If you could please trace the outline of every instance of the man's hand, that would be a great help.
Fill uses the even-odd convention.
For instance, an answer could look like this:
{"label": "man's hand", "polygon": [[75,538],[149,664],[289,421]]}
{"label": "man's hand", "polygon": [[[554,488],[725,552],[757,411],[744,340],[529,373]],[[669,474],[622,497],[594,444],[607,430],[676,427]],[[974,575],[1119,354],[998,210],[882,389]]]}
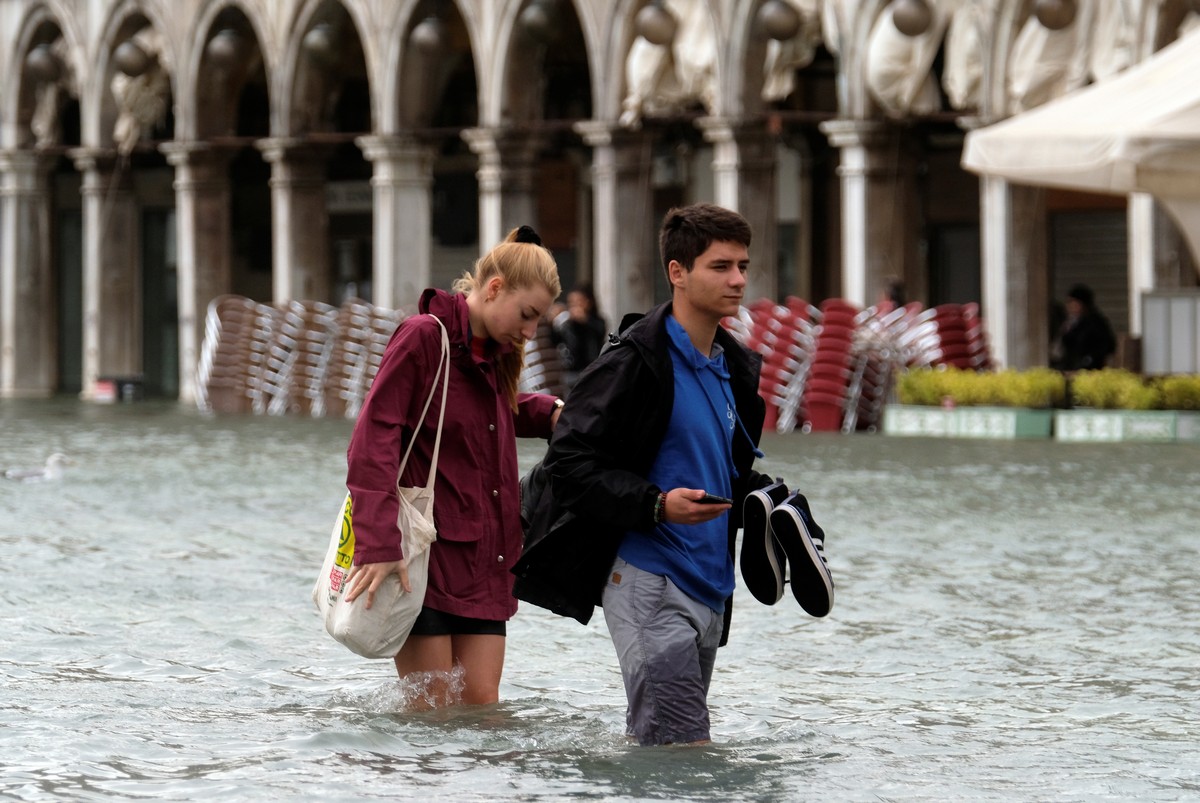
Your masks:
{"label": "man's hand", "polygon": [[728,503],[702,503],[698,501],[706,495],[703,489],[676,488],[668,492],[662,520],[673,523],[684,524],[697,524],[715,519],[731,509],[732,505]]}

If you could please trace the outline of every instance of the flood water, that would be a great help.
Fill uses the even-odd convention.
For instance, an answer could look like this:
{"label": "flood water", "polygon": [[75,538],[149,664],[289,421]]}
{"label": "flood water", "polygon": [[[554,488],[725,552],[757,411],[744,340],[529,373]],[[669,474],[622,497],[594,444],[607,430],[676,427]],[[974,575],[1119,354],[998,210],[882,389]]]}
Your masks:
{"label": "flood water", "polygon": [[[828,619],[811,619],[789,596],[770,608],[737,590],[731,644],[720,651],[710,697],[715,744],[702,748],[637,748],[626,741],[620,676],[601,614],[586,627],[526,605],[512,622],[500,705],[412,715],[390,663],[359,659],[325,636],[309,595],[343,491],[347,421],[203,416],[172,404],[89,405],[60,399],[49,403],[0,402],[0,467],[39,465],[56,450],[75,461],[59,482],[0,482],[0,537],[5,577],[0,596],[0,799],[210,799],[679,800],[1175,800],[1200,798],[1200,446],[1018,443],[796,434],[766,437],[764,466],[805,490],[824,529],[838,597]],[[542,446],[523,444],[522,464],[536,461]]]}

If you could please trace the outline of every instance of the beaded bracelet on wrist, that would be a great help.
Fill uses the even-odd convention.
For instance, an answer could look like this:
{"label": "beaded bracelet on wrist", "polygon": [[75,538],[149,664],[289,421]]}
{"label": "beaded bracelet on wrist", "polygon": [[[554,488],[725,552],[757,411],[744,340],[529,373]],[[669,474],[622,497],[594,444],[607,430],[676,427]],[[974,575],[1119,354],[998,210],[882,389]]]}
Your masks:
{"label": "beaded bracelet on wrist", "polygon": [[653,520],[655,524],[659,524],[664,520],[667,497],[667,492],[661,492],[656,499],[653,514]]}

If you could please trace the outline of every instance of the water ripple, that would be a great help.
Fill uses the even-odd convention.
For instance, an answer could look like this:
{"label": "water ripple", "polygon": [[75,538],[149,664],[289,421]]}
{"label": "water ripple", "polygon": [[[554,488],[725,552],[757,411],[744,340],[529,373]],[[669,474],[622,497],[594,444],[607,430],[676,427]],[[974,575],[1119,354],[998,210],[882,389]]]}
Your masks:
{"label": "water ripple", "polygon": [[[1199,544],[1192,533],[1200,511],[1200,450],[1193,446],[954,442],[858,437],[768,435],[762,466],[804,489],[828,535],[827,551],[837,584],[837,605],[827,620],[805,617],[790,595],[770,608],[737,591],[730,645],[720,652],[711,695],[715,744],[700,749],[637,748],[624,736],[624,694],[601,616],[584,627],[528,606],[513,620],[500,705],[413,713],[414,690],[398,683],[389,662],[358,660],[324,636],[308,596],[333,511],[341,500],[348,422],[202,416],[164,404],[89,406],[57,400],[48,404],[0,403],[4,463],[29,466],[60,450],[78,461],[60,484],[0,485],[0,547],[21,575],[0,591],[0,700],[0,797],[27,800],[311,798],[336,788],[357,798],[556,801],[568,798],[648,800],[1179,800],[1200,793],[1200,721]],[[545,447],[522,446],[525,467]]]}

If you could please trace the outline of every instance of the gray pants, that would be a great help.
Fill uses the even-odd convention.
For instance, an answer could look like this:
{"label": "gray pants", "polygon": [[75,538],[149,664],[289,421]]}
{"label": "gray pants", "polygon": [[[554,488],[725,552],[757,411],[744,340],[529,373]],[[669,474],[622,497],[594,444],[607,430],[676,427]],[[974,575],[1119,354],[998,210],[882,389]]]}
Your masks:
{"label": "gray pants", "polygon": [[628,702],[627,730],[644,746],[701,741],[710,739],[710,719],[706,700],[723,625],[723,614],[685,595],[666,577],[648,573],[619,558],[615,562],[603,595],[604,616],[620,662]]}

